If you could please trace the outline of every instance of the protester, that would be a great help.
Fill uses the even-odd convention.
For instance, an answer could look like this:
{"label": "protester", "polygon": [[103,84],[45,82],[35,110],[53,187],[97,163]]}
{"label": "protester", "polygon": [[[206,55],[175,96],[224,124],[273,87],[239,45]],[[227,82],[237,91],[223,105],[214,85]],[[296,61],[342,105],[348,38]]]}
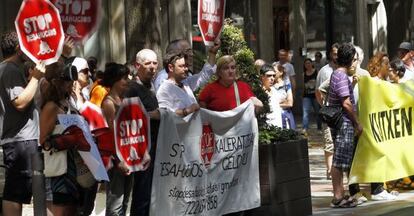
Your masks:
{"label": "protester", "polygon": [[[108,170],[108,174],[110,181],[106,185],[106,215],[126,215],[130,193],[132,188],[133,178],[131,172],[123,161],[121,161],[114,153],[114,167]],[[103,86],[110,88],[108,95],[104,99],[102,103],[102,111],[110,130],[113,131],[114,127],[113,123],[117,112],[121,105],[123,98],[123,96],[128,87],[128,76],[129,72],[126,66],[112,62],[106,64],[102,82]]]}
{"label": "protester", "polygon": [[414,79],[414,64],[413,60],[414,56],[414,48],[412,44],[408,42],[403,42],[399,45],[397,53],[398,57],[403,61],[406,69],[404,76],[401,81],[404,82]]}
{"label": "protester", "polygon": [[[307,132],[309,128],[309,115],[311,111],[311,107],[315,113],[318,114],[320,106],[317,101],[315,97],[316,84],[317,72],[313,66],[312,61],[312,60],[308,58],[306,59],[305,59],[303,67],[304,71],[304,84],[303,101],[302,99],[303,107],[303,118],[302,116],[303,122],[303,129],[302,133],[306,136],[309,134]],[[318,130],[322,130],[322,122],[318,115],[316,115],[317,127]]]}
{"label": "protester", "polygon": [[96,79],[92,85],[91,87],[90,98],[90,102],[98,106],[99,107],[101,107],[102,102],[105,97],[108,93],[109,92],[109,88],[103,86],[102,84],[102,80],[104,75],[103,71],[97,71],[95,75],[96,75]]}
{"label": "protester", "polygon": [[67,171],[63,174],[52,177],[46,178],[47,209],[53,215],[75,215],[77,211],[77,206],[81,203],[80,196],[82,189],[77,181],[77,168],[76,161],[82,160],[77,150],[84,151],[90,151],[90,145],[86,140],[81,129],[76,126],[71,126],[64,130],[62,125],[59,124],[58,117],[59,114],[78,114],[77,110],[70,104],[68,96],[72,90],[73,83],[77,78],[77,72],[70,62],[66,65],[58,62],[47,66],[45,77],[49,84],[45,90],[43,97],[43,103],[40,115],[40,136],[39,141],[45,151],[51,151],[55,154],[59,151],[67,150]]}
{"label": "protester", "polygon": [[236,62],[234,58],[230,55],[226,55],[219,58],[217,62],[217,72],[216,74],[218,78],[215,82],[209,84],[200,92],[199,99],[200,106],[207,109],[217,111],[225,111],[230,110],[236,107],[246,101],[250,99],[252,100],[255,106],[256,110],[260,109],[263,105],[261,101],[255,97],[250,87],[247,83],[237,80],[237,75]]}
{"label": "protester", "polygon": [[152,83],[152,81],[156,73],[158,65],[157,56],[153,50],[147,49],[141,49],[136,55],[136,61],[135,66],[137,70],[137,75],[135,79],[129,82],[129,87],[125,94],[125,97],[139,97],[150,116],[151,148],[150,152],[151,160],[150,164],[147,170],[133,173],[134,179],[130,214],[137,216],[148,216],[151,202],[151,196],[152,180],[154,168],[154,163],[157,146],[157,139],[159,126],[160,122],[159,121],[158,102],[155,93],[155,89]]}
{"label": "protester", "polygon": [[334,196],[334,198],[331,203],[331,207],[347,208],[356,206],[358,202],[354,199],[350,199],[349,196],[345,196],[343,182],[343,172],[349,172],[351,165],[355,146],[354,145],[354,132],[358,137],[362,132],[362,127],[357,118],[355,104],[353,96],[353,91],[352,84],[348,77],[347,73],[351,67],[356,67],[357,58],[355,48],[350,44],[342,44],[338,50],[338,57],[337,61],[338,67],[332,75],[329,90],[329,98],[328,98],[330,106],[342,106],[344,114],[342,124],[340,125],[340,129],[332,128],[332,136],[334,143],[334,154],[332,168],[332,181]]}
{"label": "protester", "polygon": [[3,210],[3,215],[22,215],[22,203],[29,204],[32,196],[32,185],[31,154],[36,153],[37,149],[39,136],[38,127],[38,112],[35,107],[33,100],[40,79],[44,76],[41,67],[37,67],[33,72],[31,79],[27,83],[24,73],[21,69],[27,58],[20,49],[18,39],[16,32],[8,32],[2,35],[0,44],[3,56],[5,60],[0,64],[0,103],[3,111],[0,114],[0,119],[2,123],[1,138],[1,144],[3,149],[5,172],[5,180],[2,200]]}
{"label": "protester", "polygon": [[283,49],[282,49],[278,51],[278,60],[280,61],[274,62],[281,64],[285,69],[285,73],[283,79],[286,81],[284,82],[289,82],[291,86],[293,95],[295,94],[296,84],[295,71],[293,65],[290,63],[289,58],[289,53],[287,50]]}
{"label": "protester", "polygon": [[261,68],[260,71],[262,86],[264,90],[267,94],[269,96],[269,100],[268,103],[270,108],[270,112],[267,115],[267,121],[266,121],[269,125],[276,126],[282,128],[282,109],[279,104],[279,98],[278,98],[276,89],[273,86],[275,81],[276,75],[276,73],[272,65],[268,64],[264,64]]}
{"label": "protester", "polygon": [[273,63],[272,65],[276,73],[275,81],[273,86],[276,90],[276,94],[279,102],[279,105],[282,109],[282,128],[295,129],[296,129],[296,125],[293,114],[291,109],[293,106],[294,101],[293,96],[292,88],[290,83],[288,80],[284,79],[285,75],[286,74],[285,69],[281,64],[277,63]]}
{"label": "protester", "polygon": [[[331,49],[329,53],[330,58],[329,59],[329,64],[328,64],[321,68],[321,69],[318,73],[316,81],[316,86],[315,96],[318,102],[321,106],[324,104],[324,100],[321,93],[319,89],[320,89],[321,84],[327,80],[329,80],[331,75],[336,68],[337,66],[337,52],[339,45],[340,44],[334,43],[331,47]],[[327,169],[326,174],[327,179],[331,179],[331,170],[333,154],[333,142],[331,134],[329,127],[325,127],[324,132],[324,151],[325,161]]]}

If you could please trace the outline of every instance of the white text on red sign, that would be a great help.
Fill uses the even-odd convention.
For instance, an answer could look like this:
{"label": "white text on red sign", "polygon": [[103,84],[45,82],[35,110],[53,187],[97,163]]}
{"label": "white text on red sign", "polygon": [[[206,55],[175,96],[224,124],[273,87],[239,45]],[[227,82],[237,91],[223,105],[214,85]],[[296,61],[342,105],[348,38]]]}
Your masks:
{"label": "white text on red sign", "polygon": [[23,24],[24,24],[24,28],[28,42],[40,39],[49,37],[57,35],[56,34],[56,28],[50,29],[49,30],[51,21],[52,23],[52,18],[50,13],[46,13],[46,14],[31,17],[24,19]]}

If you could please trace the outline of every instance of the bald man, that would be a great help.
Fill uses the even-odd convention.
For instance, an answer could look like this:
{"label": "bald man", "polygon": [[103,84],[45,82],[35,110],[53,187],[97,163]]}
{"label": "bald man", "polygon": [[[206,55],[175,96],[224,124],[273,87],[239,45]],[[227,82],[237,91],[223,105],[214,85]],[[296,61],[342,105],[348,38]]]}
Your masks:
{"label": "bald man", "polygon": [[158,103],[155,93],[155,89],[152,83],[152,81],[157,71],[158,66],[157,55],[153,50],[147,49],[143,49],[138,52],[136,56],[135,68],[137,69],[137,78],[129,83],[129,87],[124,97],[139,97],[150,116],[151,146],[150,152],[151,160],[151,164],[147,170],[133,173],[134,177],[134,181],[132,193],[132,198],[130,214],[133,215],[149,215],[149,210],[151,199],[152,175],[153,175],[155,154],[156,150],[156,140],[159,126]]}

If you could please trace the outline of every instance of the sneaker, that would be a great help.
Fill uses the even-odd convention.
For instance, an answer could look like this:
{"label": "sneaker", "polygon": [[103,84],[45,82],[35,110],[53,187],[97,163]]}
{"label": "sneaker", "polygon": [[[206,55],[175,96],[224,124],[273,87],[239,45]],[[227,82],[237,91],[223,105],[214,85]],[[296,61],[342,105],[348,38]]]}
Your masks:
{"label": "sneaker", "polygon": [[363,203],[368,201],[368,199],[360,192],[357,193],[350,197],[353,199],[357,200],[357,205],[361,205]]}
{"label": "sneaker", "polygon": [[381,193],[374,195],[371,196],[371,199],[375,201],[394,200],[398,197],[394,195],[389,193],[385,190],[384,189]]}

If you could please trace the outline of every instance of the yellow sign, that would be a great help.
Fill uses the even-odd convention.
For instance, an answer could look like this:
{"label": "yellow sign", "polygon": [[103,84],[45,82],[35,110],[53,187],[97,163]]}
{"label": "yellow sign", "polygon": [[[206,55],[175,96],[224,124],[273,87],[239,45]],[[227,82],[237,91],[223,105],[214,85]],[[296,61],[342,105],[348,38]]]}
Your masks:
{"label": "yellow sign", "polygon": [[350,183],[384,182],[412,175],[414,175],[414,147],[413,124],[414,90],[414,81],[401,84],[393,84],[388,82],[367,77],[361,77],[359,84],[359,119],[363,127],[363,132],[358,141],[350,174]]}

